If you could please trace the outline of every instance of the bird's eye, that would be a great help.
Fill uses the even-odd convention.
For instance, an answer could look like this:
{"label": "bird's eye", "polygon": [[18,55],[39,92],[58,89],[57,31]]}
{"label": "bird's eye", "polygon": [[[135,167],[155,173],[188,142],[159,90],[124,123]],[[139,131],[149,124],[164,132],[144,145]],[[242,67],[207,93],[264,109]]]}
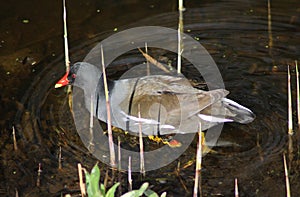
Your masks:
{"label": "bird's eye", "polygon": [[76,79],[74,78],[76,78],[76,74],[72,74],[72,78]]}

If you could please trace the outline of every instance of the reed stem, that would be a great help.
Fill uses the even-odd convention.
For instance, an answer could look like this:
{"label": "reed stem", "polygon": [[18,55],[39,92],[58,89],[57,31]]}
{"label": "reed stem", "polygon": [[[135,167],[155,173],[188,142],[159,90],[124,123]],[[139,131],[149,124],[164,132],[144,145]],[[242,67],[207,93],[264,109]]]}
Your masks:
{"label": "reed stem", "polygon": [[90,122],[89,129],[90,135],[90,139],[88,148],[90,152],[93,152],[94,150],[94,142],[93,144],[94,140],[93,125],[93,116],[94,112],[93,101],[93,97],[91,94],[90,110]]}
{"label": "reed stem", "polygon": [[268,34],[269,40],[268,44],[270,56],[271,54],[272,56],[271,52],[272,46],[273,48],[273,44],[272,29],[272,23],[271,18],[272,20],[271,15],[271,5],[270,0],[268,0]]}
{"label": "reed stem", "polygon": [[199,122],[198,140],[197,148],[196,159],[196,167],[195,174],[194,189],[193,196],[196,197],[198,196],[198,191],[200,191],[200,196],[202,196],[201,193],[201,184],[199,184],[201,180],[200,181],[201,177],[202,159],[202,133],[201,122]]}
{"label": "reed stem", "polygon": [[39,187],[40,187],[41,183],[41,174],[42,170],[41,167],[41,163],[39,163],[38,168],[38,172],[36,186]]}
{"label": "reed stem", "polygon": [[61,170],[62,168],[62,149],[60,145],[59,149],[58,162],[58,169]]}
{"label": "reed stem", "polygon": [[14,151],[17,151],[18,149],[16,137],[15,127],[14,126],[12,127],[13,131],[12,130],[13,139]]}
{"label": "reed stem", "polygon": [[178,3],[178,9],[184,11],[185,8],[183,6],[183,0],[179,0]]}
{"label": "reed stem", "polygon": [[67,30],[67,17],[66,8],[66,4],[65,0],[63,0],[63,16],[64,32],[64,42],[65,56],[65,60],[66,72],[69,72],[70,68],[69,52],[68,45],[68,40],[67,35],[68,37]]}
{"label": "reed stem", "polygon": [[[65,0],[63,0],[63,17],[64,35],[64,43],[65,61],[65,66],[66,72],[67,74],[70,70],[70,66],[69,49],[68,44],[67,23],[67,19],[66,4]],[[69,85],[68,84],[67,90],[68,98],[68,102],[70,109],[70,110],[74,117],[73,111],[72,92],[72,87]]]}
{"label": "reed stem", "polygon": [[292,112],[292,103],[291,88],[291,83],[290,68],[288,64],[288,133],[289,135],[293,135],[293,127]]}
{"label": "reed stem", "polygon": [[295,60],[296,70],[296,81],[297,91],[296,89],[297,93],[297,111],[298,125],[298,129],[300,126],[300,94],[299,79],[299,72],[298,67],[297,60]]}
{"label": "reed stem", "polygon": [[165,69],[165,66],[152,57],[148,54],[144,52],[139,48],[138,49],[142,54],[145,58],[145,59],[160,69],[167,73],[171,73],[170,72],[166,67]]}
{"label": "reed stem", "polygon": [[235,197],[239,197],[238,185],[238,181],[236,177],[235,179]]}
{"label": "reed stem", "polygon": [[111,115],[111,110],[110,105],[108,88],[106,75],[106,71],[104,61],[104,59],[103,48],[101,44],[101,59],[103,76],[104,86],[106,103],[107,115],[107,122],[108,132],[109,144],[110,158],[110,162],[111,166],[115,167],[116,165],[115,157],[115,153],[113,139],[112,132]]}
{"label": "reed stem", "polygon": [[[145,178],[145,169],[144,154],[143,138],[142,135],[142,124],[139,120],[139,137],[140,153],[140,172]],[[138,106],[138,116],[140,120],[141,118],[140,107],[140,103]]]}
{"label": "reed stem", "polygon": [[119,135],[118,137],[118,169],[120,172],[121,168],[121,140]]}
{"label": "reed stem", "polygon": [[131,156],[129,156],[128,161],[128,180],[129,186],[128,190],[131,191],[132,191],[132,181],[131,166]]}
{"label": "reed stem", "polygon": [[183,43],[182,39],[183,31],[183,13],[184,9],[183,4],[183,0],[179,0],[179,8],[178,6],[179,13],[178,30],[178,43],[177,60],[177,73],[179,74],[181,73],[181,69],[182,65],[181,66],[182,61],[181,58],[183,51]]}
{"label": "reed stem", "polygon": [[81,192],[81,196],[84,197],[86,196],[86,190],[85,185],[83,181],[83,177],[82,170],[83,172],[82,166],[79,162],[78,164],[78,170],[79,180],[79,184]]}
{"label": "reed stem", "polygon": [[288,172],[286,160],[286,157],[284,153],[283,154],[284,169],[285,173],[286,187],[286,196],[289,197],[291,196],[290,187]]}
{"label": "reed stem", "polygon": [[15,187],[15,197],[19,197],[18,191]]}
{"label": "reed stem", "polygon": [[[148,59],[146,59],[147,69],[147,76],[150,76],[150,67]],[[145,52],[148,56],[148,47],[146,42],[145,45]]]}

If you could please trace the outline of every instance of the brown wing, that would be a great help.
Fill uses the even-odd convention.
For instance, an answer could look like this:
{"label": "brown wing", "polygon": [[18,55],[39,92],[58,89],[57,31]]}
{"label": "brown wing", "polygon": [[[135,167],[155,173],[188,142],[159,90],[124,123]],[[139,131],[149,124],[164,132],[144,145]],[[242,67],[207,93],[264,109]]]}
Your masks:
{"label": "brown wing", "polygon": [[177,77],[168,77],[164,76],[163,78],[155,77],[155,84],[152,77],[151,82],[146,79],[142,79],[137,83],[132,100],[130,112],[131,116],[138,116],[139,106],[140,106],[141,117],[143,118],[155,120],[162,125],[171,125],[177,128],[181,123],[189,118],[227,95],[228,91],[220,89],[211,91],[204,91],[193,88],[186,79]]}

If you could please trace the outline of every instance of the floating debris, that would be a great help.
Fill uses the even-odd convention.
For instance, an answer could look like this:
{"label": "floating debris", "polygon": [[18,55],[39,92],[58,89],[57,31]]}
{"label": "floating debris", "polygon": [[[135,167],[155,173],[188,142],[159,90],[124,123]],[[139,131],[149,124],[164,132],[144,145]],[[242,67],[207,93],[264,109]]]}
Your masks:
{"label": "floating debris", "polygon": [[28,24],[30,22],[29,19],[23,19],[22,22],[24,24]]}

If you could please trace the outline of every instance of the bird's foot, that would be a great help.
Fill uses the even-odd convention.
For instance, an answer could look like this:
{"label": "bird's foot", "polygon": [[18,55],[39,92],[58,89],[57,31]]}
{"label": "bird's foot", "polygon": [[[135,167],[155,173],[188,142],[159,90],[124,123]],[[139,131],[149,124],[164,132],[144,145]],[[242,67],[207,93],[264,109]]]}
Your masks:
{"label": "bird's foot", "polygon": [[165,135],[164,137],[154,136],[148,136],[149,139],[158,143],[162,143],[167,145],[171,147],[172,148],[180,147],[182,144],[178,141],[172,138],[174,137],[170,136],[167,137]]}

